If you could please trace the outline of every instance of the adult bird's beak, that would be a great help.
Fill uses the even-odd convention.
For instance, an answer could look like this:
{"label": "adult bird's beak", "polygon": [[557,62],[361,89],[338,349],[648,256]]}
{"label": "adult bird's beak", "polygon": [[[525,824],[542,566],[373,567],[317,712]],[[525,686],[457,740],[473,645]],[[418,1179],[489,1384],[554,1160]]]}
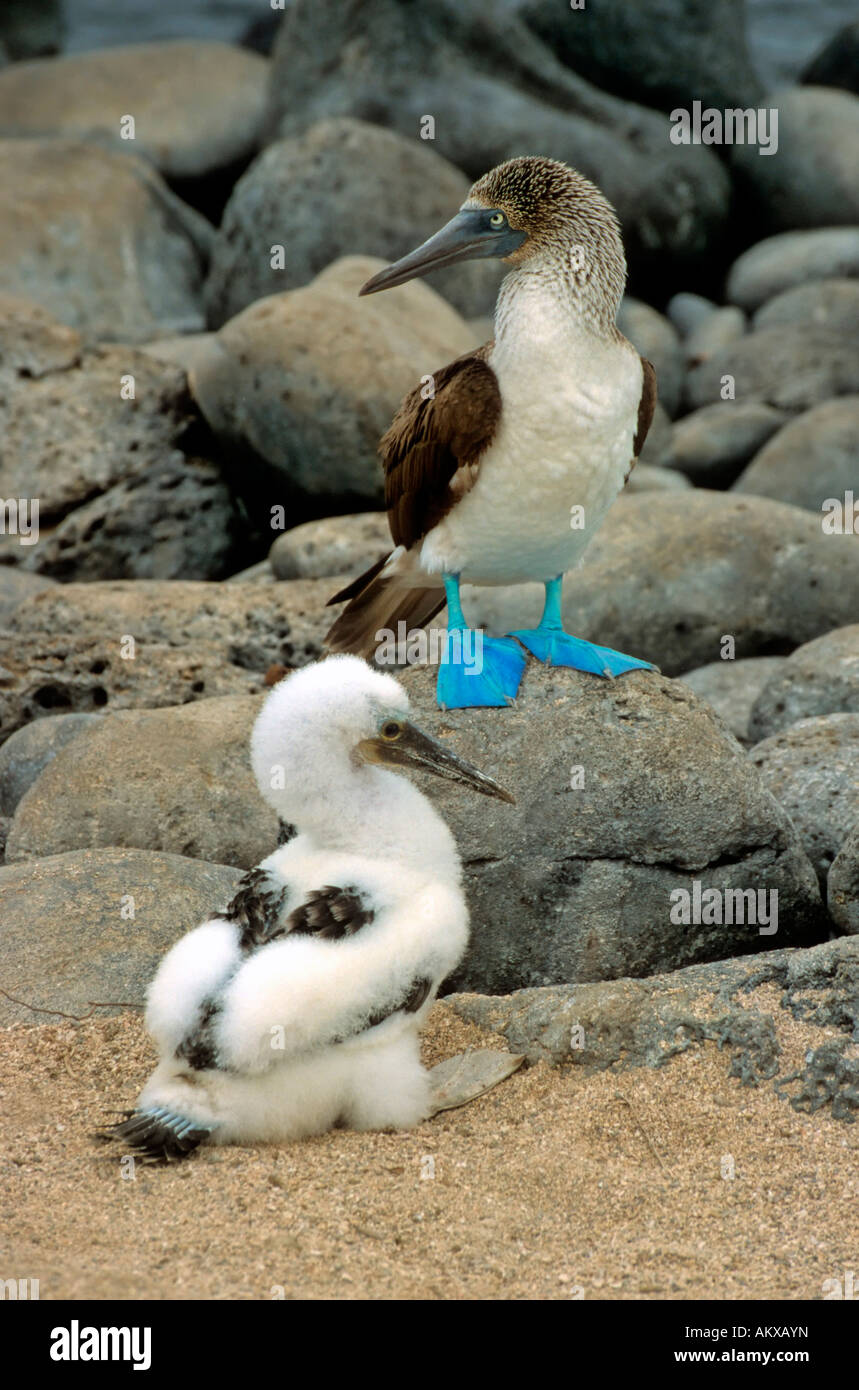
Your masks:
{"label": "adult bird's beak", "polygon": [[400,735],[394,740],[387,740],[380,737],[363,740],[358,744],[358,751],[366,761],[387,766],[409,766],[431,772],[443,778],[469,786],[482,793],[515,805],[515,798],[495,781],[408,722],[403,722]]}
{"label": "adult bird's beak", "polygon": [[486,209],[466,209],[461,211],[437,233],[415,250],[373,276],[358,292],[362,296],[391,288],[432,271],[466,259],[507,256],[520,246],[528,235],[523,231],[515,230],[506,225],[498,231],[488,226]]}

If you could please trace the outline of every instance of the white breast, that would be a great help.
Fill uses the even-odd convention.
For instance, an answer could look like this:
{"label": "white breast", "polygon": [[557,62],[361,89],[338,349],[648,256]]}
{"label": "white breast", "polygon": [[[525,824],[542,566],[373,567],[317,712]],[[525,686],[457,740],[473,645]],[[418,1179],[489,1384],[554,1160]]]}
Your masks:
{"label": "white breast", "polygon": [[642,385],[641,359],[625,340],[608,340],[591,332],[565,312],[559,313],[556,300],[536,296],[496,344],[488,361],[498,377],[502,398],[501,423],[492,444],[482,458],[476,483],[427,537],[421,552],[421,568],[430,572],[458,572],[470,583],[496,584],[550,579],[576,565],[622,487],[633,458],[633,444]]}

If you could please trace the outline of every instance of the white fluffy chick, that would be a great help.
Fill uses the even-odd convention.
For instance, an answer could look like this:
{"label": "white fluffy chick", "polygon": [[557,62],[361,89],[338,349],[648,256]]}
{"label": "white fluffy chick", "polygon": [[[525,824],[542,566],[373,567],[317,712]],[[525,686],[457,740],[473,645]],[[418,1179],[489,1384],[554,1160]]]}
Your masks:
{"label": "white fluffy chick", "polygon": [[429,801],[397,769],[420,768],[510,802],[509,792],[408,722],[408,696],[396,679],[347,654],[298,670],[272,690],[252,733],[252,765],[262,796],[298,833],[245,877],[229,907],[182,938],[166,955],[150,987],[145,1020],[161,1056],[134,1109],[106,1134],[139,1155],[158,1162],[185,1156],[203,1141],[219,1143],[293,1140],[340,1126],[362,1129],[410,1128],[427,1116],[430,1082],[419,1056],[419,1031],[440,984],[462,958],[468,939],[468,916],[462,888],[461,864],[452,835]]}

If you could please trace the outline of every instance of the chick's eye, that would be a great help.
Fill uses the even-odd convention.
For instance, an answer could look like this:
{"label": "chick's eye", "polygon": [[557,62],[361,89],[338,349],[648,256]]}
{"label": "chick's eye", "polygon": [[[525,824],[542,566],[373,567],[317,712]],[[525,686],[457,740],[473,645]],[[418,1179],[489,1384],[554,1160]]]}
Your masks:
{"label": "chick's eye", "polygon": [[490,226],[495,229],[499,229],[504,225],[506,220],[504,214],[501,212],[496,212],[491,215],[489,222]]}
{"label": "chick's eye", "polygon": [[380,731],[382,738],[390,741],[398,738],[402,731],[402,727],[400,723],[390,719],[383,724]]}

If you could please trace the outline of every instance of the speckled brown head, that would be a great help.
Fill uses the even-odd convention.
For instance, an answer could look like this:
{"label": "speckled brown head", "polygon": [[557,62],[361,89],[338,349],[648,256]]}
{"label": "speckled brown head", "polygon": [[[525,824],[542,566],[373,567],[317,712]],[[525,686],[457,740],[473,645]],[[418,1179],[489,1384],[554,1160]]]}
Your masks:
{"label": "speckled brown head", "polygon": [[569,166],[552,159],[528,156],[511,159],[483,175],[472,187],[459,213],[426,243],[367,281],[360,294],[375,293],[460,260],[482,257],[498,257],[513,268],[549,275],[574,295],[594,318],[612,322],[625,285],[626,265],[617,217],[610,203],[593,183]]}

